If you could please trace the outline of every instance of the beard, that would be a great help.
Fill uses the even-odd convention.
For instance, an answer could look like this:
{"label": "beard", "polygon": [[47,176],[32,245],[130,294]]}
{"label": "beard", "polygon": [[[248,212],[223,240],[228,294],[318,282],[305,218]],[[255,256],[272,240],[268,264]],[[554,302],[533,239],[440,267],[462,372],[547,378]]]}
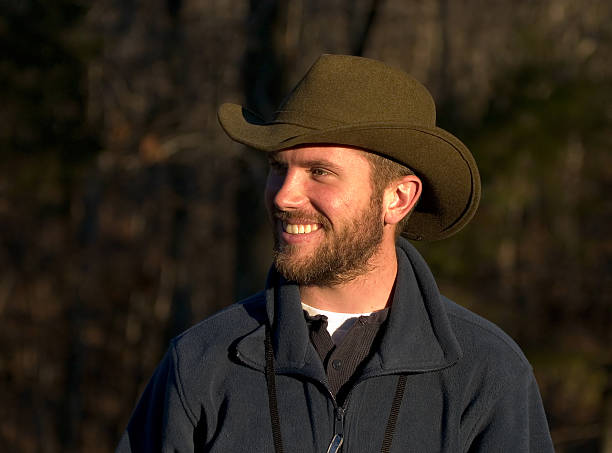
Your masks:
{"label": "beard", "polygon": [[273,258],[276,269],[285,279],[295,282],[302,286],[331,286],[348,282],[370,271],[372,267],[369,261],[379,248],[383,238],[383,223],[381,219],[382,201],[373,196],[369,205],[342,228],[336,231],[331,229],[331,224],[328,219],[319,214],[309,214],[297,212],[290,213],[279,211],[273,213],[273,217],[291,223],[291,219],[312,219],[322,225],[324,236],[317,248],[307,255],[300,254],[300,245],[285,244],[280,241],[278,230],[274,228],[274,249]]}

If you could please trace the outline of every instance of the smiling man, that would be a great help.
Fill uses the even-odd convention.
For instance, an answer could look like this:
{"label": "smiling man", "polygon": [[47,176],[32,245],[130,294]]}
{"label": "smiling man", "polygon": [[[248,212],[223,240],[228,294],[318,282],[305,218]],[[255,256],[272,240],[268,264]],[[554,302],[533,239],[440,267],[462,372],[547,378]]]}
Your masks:
{"label": "smiling man", "polygon": [[219,111],[220,124],[232,139],[268,153],[270,170],[264,195],[274,234],[274,261],[267,279],[265,290],[201,322],[174,340],[139,401],[117,452],[392,452],[553,452],[539,392],[530,366],[517,345],[497,327],[442,296],[424,260],[406,239],[435,240],[453,235],[468,223],[477,208],[481,190],[477,167],[468,149],[454,136],[435,126],[435,105],[428,91],[409,75],[373,60],[347,56],[325,55],[319,58],[269,122],[236,105],[224,104]]}

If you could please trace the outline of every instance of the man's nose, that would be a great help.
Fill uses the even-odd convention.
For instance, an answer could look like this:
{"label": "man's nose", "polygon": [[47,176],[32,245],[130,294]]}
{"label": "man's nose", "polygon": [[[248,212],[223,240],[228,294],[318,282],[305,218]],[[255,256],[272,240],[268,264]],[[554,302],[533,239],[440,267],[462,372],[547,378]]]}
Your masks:
{"label": "man's nose", "polygon": [[275,207],[280,210],[286,210],[299,209],[305,204],[307,199],[305,195],[304,184],[303,178],[299,174],[297,171],[289,170],[283,176],[279,175],[275,185],[276,189],[273,199]]}

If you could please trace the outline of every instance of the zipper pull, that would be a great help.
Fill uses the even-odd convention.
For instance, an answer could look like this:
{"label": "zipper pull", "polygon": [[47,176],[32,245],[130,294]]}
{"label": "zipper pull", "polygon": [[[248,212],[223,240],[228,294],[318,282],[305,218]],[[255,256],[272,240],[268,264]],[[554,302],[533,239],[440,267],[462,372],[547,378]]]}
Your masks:
{"label": "zipper pull", "polygon": [[341,407],[336,407],[335,414],[335,434],[331,441],[326,453],[335,453],[339,452],[344,440],[343,435],[344,429],[344,409]]}
{"label": "zipper pull", "polygon": [[335,434],[327,450],[327,453],[337,453],[340,449],[342,445],[343,441],[343,437],[339,434]]}

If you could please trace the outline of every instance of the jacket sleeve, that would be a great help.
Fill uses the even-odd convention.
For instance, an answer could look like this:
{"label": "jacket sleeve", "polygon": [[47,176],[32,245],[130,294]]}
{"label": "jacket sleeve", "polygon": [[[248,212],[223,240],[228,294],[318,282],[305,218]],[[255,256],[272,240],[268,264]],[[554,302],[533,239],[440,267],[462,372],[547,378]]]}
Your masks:
{"label": "jacket sleeve", "polygon": [[478,432],[474,434],[472,443],[467,451],[474,453],[490,452],[535,453],[545,453],[554,452],[553,446],[540,394],[531,369],[526,375],[518,379],[502,392],[497,400],[490,410],[481,415],[481,419],[476,428]]}
{"label": "jacket sleeve", "polygon": [[149,382],[134,411],[115,453],[168,452],[190,453],[194,451],[194,435],[197,422],[191,411],[184,405],[184,397],[177,368],[177,356],[173,344],[168,351]]}

